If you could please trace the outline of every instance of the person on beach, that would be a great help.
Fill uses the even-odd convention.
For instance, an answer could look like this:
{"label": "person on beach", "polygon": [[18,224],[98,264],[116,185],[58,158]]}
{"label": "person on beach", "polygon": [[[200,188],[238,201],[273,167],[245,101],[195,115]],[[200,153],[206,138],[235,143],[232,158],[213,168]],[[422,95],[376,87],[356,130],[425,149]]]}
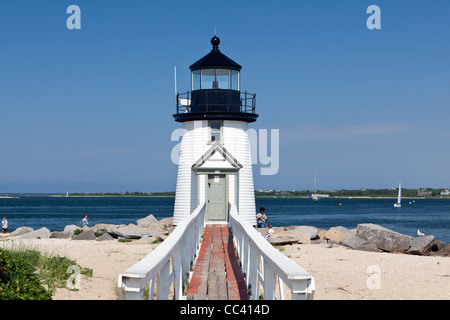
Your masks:
{"label": "person on beach", "polygon": [[82,227],[85,228],[89,227],[89,223],[87,218],[87,214],[86,216],[85,214],[82,220]]}
{"label": "person on beach", "polygon": [[266,236],[265,234],[264,238],[267,239],[275,232],[272,228],[272,226],[270,223],[268,227],[270,228],[267,230]]}
{"label": "person on beach", "polygon": [[3,233],[6,233],[8,228],[8,222],[5,215],[4,217],[3,215],[2,225],[2,229]]}
{"label": "person on beach", "polygon": [[264,207],[260,207],[259,212],[256,216],[257,223],[257,227],[260,228],[266,228],[267,226],[267,220],[268,220],[266,215],[265,214],[265,209]]}

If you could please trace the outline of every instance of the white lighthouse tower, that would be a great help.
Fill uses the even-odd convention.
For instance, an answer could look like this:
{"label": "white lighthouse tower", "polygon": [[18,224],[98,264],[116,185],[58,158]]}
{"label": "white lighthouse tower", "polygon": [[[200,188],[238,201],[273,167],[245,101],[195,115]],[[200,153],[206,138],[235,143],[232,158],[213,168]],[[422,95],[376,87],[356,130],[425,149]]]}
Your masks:
{"label": "white lighthouse tower", "polygon": [[175,121],[183,123],[184,134],[180,144],[180,150],[173,223],[175,226],[193,212],[198,205],[206,203],[205,218],[207,222],[219,223],[228,221],[228,203],[235,204],[241,217],[252,224],[256,225],[256,218],[250,142],[247,132],[248,123],[255,122],[258,116],[255,112],[255,94],[240,91],[240,78],[241,66],[219,51],[220,39],[215,36],[211,39],[212,51],[190,66],[191,74],[191,91],[177,95],[177,111],[174,115]]}

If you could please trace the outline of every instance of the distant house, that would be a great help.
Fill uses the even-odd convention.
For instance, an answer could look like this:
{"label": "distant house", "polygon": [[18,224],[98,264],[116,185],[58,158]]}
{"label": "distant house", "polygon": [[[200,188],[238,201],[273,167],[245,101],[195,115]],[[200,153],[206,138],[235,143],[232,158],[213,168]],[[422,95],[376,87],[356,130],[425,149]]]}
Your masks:
{"label": "distant house", "polygon": [[421,190],[422,191],[418,191],[417,195],[418,197],[422,197],[431,196],[432,192],[431,191],[427,191]]}
{"label": "distant house", "polygon": [[449,196],[450,195],[450,191],[447,189],[444,190],[440,192],[440,195],[443,196],[444,195],[445,196]]}

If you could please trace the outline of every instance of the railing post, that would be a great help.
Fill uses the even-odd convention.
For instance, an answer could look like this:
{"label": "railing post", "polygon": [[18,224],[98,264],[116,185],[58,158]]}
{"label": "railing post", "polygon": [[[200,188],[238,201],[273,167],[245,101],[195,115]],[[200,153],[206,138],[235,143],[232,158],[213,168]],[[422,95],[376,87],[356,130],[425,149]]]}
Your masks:
{"label": "railing post", "polygon": [[160,272],[158,286],[158,300],[168,300],[169,282],[169,280],[170,258],[161,270]]}
{"label": "railing post", "polygon": [[258,259],[257,250],[255,246],[251,244],[249,246],[249,273],[246,278],[247,283],[247,287],[251,287],[251,297],[249,297],[253,300],[257,300],[259,296],[259,292],[258,271]]}
{"label": "railing post", "polygon": [[174,251],[173,257],[173,261],[174,283],[174,292],[175,300],[179,300],[182,298],[183,290],[183,271],[181,259],[181,253],[180,246],[178,246]]}
{"label": "railing post", "polygon": [[275,278],[275,274],[273,270],[265,260],[264,262],[264,300],[274,300],[274,292]]}

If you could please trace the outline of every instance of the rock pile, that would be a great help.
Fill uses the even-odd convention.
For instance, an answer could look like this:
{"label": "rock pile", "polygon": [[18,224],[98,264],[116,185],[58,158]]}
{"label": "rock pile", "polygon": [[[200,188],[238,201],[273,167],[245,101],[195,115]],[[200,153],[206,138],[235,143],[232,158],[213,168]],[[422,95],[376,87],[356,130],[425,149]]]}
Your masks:
{"label": "rock pile", "polygon": [[77,240],[94,240],[101,241],[119,239],[138,239],[142,242],[144,241],[149,243],[158,242],[165,240],[173,229],[172,218],[165,218],[158,221],[152,214],[142,219],[137,220],[135,224],[124,225],[104,224],[97,224],[91,228],[81,228],[75,225],[69,225],[64,228],[64,231],[59,231],[51,232],[45,227],[37,230],[27,227],[20,227],[8,235],[20,239],[38,239],[53,238]]}
{"label": "rock pile", "polygon": [[[300,243],[306,244],[311,243],[322,243],[342,245],[356,250],[371,251],[377,251],[412,254],[419,255],[431,255],[450,256],[450,244],[446,246],[440,241],[435,241],[435,236],[425,236],[413,237],[393,231],[376,224],[367,223],[358,224],[356,229],[350,229],[340,226],[332,227],[327,230],[321,230],[312,226],[302,226],[274,227],[275,233],[272,234],[268,240],[272,245],[280,245]],[[263,235],[267,233],[267,228],[262,228],[257,230]]]}
{"label": "rock pile", "polygon": [[[371,251],[377,251],[412,254],[417,255],[429,255],[450,256],[450,243],[446,246],[440,241],[436,241],[434,236],[425,236],[413,237],[402,234],[372,223],[357,224],[356,229],[350,229],[340,226],[332,227],[327,230],[321,230],[313,226],[302,226],[274,227],[274,232],[267,241],[274,245],[324,243],[328,245],[342,245],[356,250]],[[148,243],[161,242],[165,240],[173,230],[172,217],[162,219],[158,221],[152,214],[142,219],[137,220],[135,224],[124,225],[104,224],[97,224],[91,228],[82,229],[74,225],[67,225],[63,231],[50,232],[46,227],[37,230],[27,227],[20,227],[8,235],[20,239],[66,238],[73,240],[89,240],[104,241],[118,239],[130,239]],[[267,233],[267,228],[258,229],[263,236]]]}

